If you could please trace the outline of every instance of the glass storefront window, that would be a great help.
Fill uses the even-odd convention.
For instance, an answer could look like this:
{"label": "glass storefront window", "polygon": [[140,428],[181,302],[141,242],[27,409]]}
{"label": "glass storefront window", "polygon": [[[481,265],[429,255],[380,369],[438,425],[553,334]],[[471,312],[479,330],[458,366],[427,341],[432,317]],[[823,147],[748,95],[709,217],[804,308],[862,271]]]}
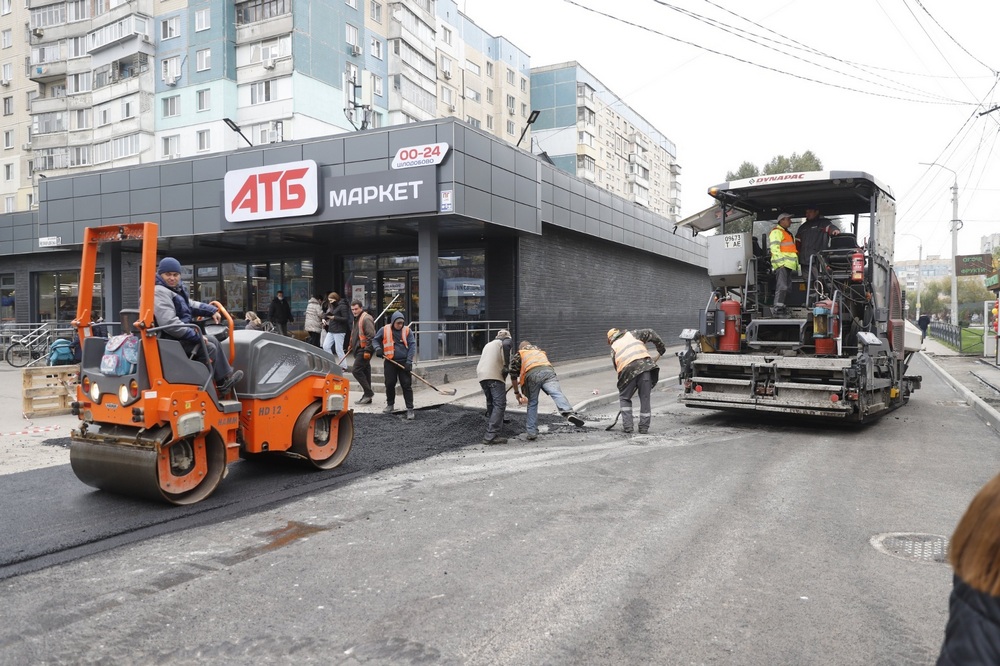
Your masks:
{"label": "glass storefront window", "polygon": [[485,251],[480,249],[441,252],[439,259],[439,312],[442,319],[469,320],[486,318],[485,269]]}
{"label": "glass storefront window", "polygon": [[[36,273],[34,276],[37,312],[39,321],[44,322],[52,321],[59,326],[68,326],[76,316],[77,311],[79,287],[79,270]],[[99,270],[95,273],[92,311],[92,321],[104,316],[103,289],[103,271]]]}
{"label": "glass storefront window", "polygon": [[373,307],[376,296],[378,257],[374,255],[350,257],[344,259],[344,269],[345,281],[343,297],[350,302],[357,300],[363,303],[365,308]]}
{"label": "glass storefront window", "polygon": [[0,275],[0,321],[5,322],[13,322],[15,318],[15,276],[11,274]]}

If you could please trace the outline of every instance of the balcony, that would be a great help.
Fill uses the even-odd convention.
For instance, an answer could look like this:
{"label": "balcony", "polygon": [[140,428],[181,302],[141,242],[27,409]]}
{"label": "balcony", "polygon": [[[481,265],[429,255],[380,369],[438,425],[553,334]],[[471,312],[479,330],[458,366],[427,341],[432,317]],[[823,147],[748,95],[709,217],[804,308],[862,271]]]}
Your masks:
{"label": "balcony", "polygon": [[636,184],[641,186],[645,188],[649,188],[649,182],[647,178],[641,175],[633,173],[627,173],[626,176],[626,182]]}
{"label": "balcony", "polygon": [[[290,34],[294,27],[291,13],[261,21],[238,26],[236,32],[237,44],[245,44]],[[342,27],[340,32],[344,33]]]}
{"label": "balcony", "polygon": [[67,72],[67,62],[64,60],[36,64],[30,64],[28,68],[28,78],[37,83],[47,83],[65,79]]}
{"label": "balcony", "polygon": [[68,99],[65,95],[60,97],[47,97],[45,98],[37,97],[32,100],[30,110],[30,114],[36,114],[63,111],[68,110]]}

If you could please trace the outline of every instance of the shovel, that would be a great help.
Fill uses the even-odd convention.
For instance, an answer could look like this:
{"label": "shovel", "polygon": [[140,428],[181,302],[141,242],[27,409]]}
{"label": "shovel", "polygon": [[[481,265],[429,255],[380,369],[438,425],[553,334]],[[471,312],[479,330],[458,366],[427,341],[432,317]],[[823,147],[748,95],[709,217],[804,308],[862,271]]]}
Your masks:
{"label": "shovel", "polygon": [[[442,395],[453,396],[457,394],[457,389],[441,389],[435,386],[428,381],[422,378],[422,377],[411,372],[410,374],[422,382]],[[405,366],[391,359],[385,358],[383,357],[384,360],[404,370],[407,370]]]}

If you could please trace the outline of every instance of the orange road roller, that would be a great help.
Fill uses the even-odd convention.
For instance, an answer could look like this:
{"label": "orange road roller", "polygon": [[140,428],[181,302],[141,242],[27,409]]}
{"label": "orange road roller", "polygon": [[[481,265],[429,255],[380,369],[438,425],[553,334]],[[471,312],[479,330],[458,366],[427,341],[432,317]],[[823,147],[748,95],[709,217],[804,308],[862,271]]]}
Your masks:
{"label": "orange road roller", "polygon": [[[103,490],[182,505],[195,503],[208,497],[225,477],[228,464],[241,458],[278,454],[295,457],[321,470],[336,469],[346,458],[353,443],[353,413],[349,408],[349,383],[332,357],[306,343],[272,333],[234,329],[233,320],[224,307],[215,301],[226,324],[206,331],[220,339],[234,369],[243,370],[243,376],[227,395],[219,395],[208,366],[189,357],[180,343],[159,330],[154,319],[157,225],[148,222],[85,229],[77,315],[73,323],[81,340],[82,360],[74,411],[81,423],[71,434],[71,468],[82,482]],[[123,343],[92,335],[92,304],[97,254],[101,243],[142,244],[141,284],[138,309],[122,311],[123,332],[131,334]],[[117,343],[126,350],[123,362],[109,362],[109,349]]]}

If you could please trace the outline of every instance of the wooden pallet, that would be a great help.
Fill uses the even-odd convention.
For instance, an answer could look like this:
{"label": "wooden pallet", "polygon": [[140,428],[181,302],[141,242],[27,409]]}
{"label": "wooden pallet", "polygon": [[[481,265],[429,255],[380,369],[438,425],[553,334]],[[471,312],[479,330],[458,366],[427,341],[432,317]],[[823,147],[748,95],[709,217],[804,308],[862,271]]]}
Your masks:
{"label": "wooden pallet", "polygon": [[28,367],[22,371],[22,409],[24,418],[32,418],[67,414],[71,413],[71,403],[76,399],[76,386],[80,370],[80,365]]}

